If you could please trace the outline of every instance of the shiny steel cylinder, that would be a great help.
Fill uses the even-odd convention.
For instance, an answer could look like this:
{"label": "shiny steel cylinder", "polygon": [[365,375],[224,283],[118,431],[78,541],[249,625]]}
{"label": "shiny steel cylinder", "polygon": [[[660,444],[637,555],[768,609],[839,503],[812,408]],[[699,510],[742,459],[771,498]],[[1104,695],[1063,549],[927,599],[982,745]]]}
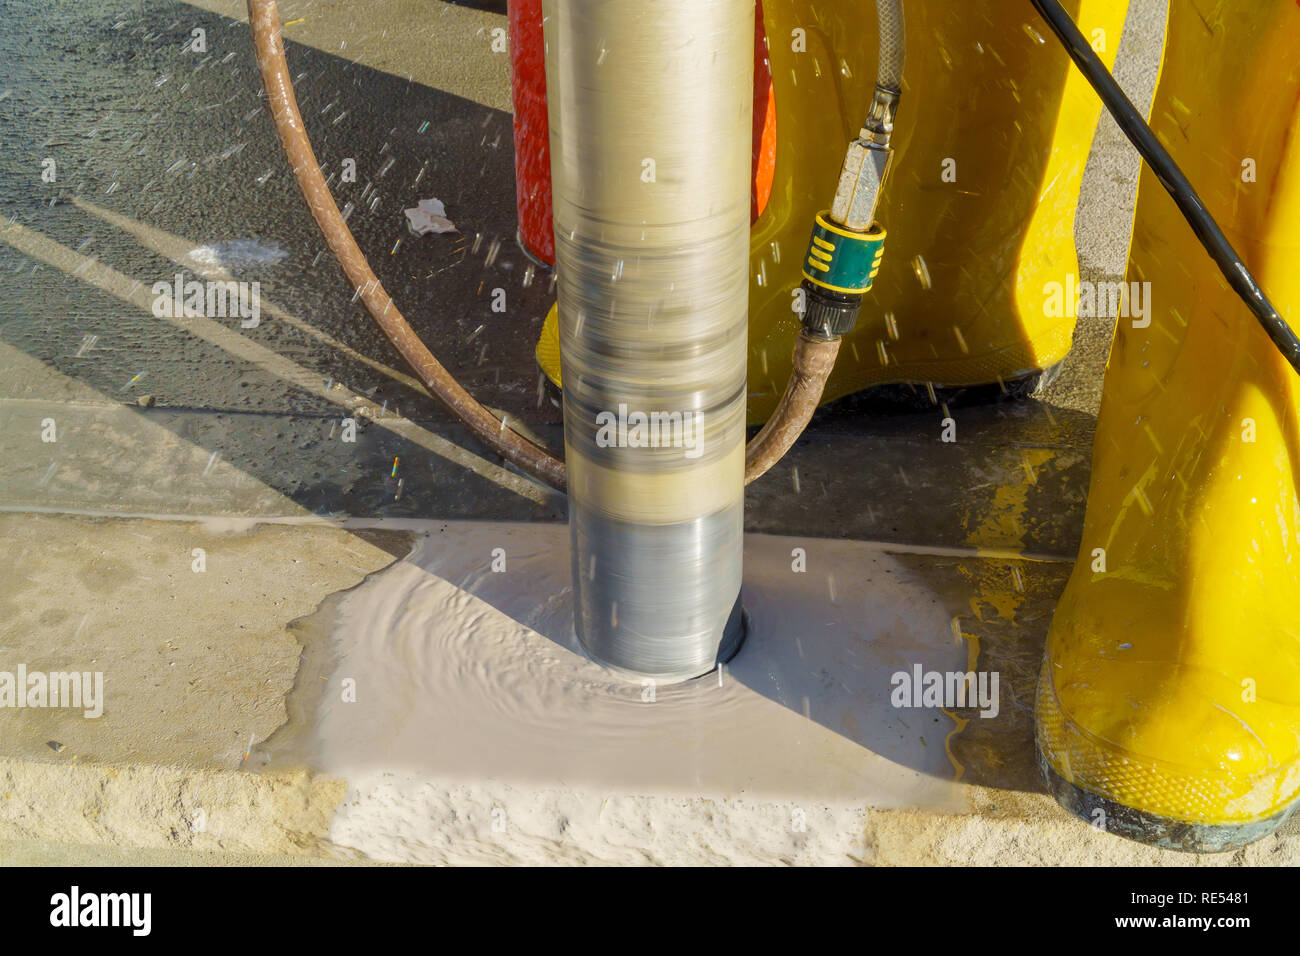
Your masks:
{"label": "shiny steel cylinder", "polygon": [[754,36],[754,0],[545,0],[544,7],[566,451],[578,639],[595,659],[632,674],[671,682],[707,672],[739,642],[742,545]]}

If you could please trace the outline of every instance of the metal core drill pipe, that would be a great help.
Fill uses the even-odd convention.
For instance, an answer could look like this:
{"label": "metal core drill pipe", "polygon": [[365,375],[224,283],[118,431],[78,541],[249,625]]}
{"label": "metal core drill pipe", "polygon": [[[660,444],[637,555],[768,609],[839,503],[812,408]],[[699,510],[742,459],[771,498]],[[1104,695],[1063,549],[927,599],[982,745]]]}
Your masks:
{"label": "metal core drill pipe", "polygon": [[544,0],[566,453],[578,637],[593,658],[624,671],[668,681],[708,672],[739,640],[743,518],[754,15],[754,0]]}

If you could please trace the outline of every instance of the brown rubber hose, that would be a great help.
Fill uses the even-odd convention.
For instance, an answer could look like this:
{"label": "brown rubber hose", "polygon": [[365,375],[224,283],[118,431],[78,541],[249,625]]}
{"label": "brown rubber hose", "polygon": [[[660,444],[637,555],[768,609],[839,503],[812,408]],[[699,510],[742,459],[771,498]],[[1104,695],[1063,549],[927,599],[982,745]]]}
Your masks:
{"label": "brown rubber hose", "polygon": [[820,402],[827,379],[833,369],[840,346],[840,339],[818,339],[801,330],[793,354],[793,369],[785,392],[771,418],[746,448],[745,479],[746,485],[762,476],[781,459],[803,432]]}
{"label": "brown rubber hose", "polygon": [[[298,186],[329,247],[373,319],[432,394],[446,405],[477,437],[523,471],[562,492],[566,490],[565,463],[513,431],[477,401],[444,368],[414,332],[374,274],[346,224],[323,177],[298,108],[282,44],[277,0],[246,0],[257,59],[274,125]],[[786,391],[771,419],[746,449],[746,484],[761,476],[779,460],[799,437],[816,409],[839,349],[839,340],[818,340],[801,333],[794,352],[794,369]]]}

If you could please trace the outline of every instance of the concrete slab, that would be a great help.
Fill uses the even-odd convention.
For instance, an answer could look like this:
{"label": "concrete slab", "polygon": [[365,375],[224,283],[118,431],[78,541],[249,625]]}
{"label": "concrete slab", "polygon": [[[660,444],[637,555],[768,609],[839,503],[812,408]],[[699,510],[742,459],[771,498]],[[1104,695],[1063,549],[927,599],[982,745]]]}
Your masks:
{"label": "concrete slab", "polygon": [[[285,625],[312,611],[326,595],[351,587],[393,559],[391,551],[356,534],[322,525],[260,527],[217,519],[202,523],[119,521],[61,516],[0,514],[0,578],[6,585],[0,600],[0,661],[25,664],[29,671],[103,673],[102,715],[86,720],[84,708],[0,708],[0,733],[6,757],[49,760],[62,765],[85,760],[112,765],[128,762],[234,770],[241,766],[251,743],[264,739],[285,720],[283,698],[294,684],[299,648]],[[393,550],[404,551],[399,537],[364,531]]]}
{"label": "concrete slab", "polygon": [[[1069,564],[757,535],[749,540],[752,644],[723,672],[643,698],[646,688],[610,676],[577,653],[569,640],[563,528],[552,525],[386,521],[233,523],[23,515],[0,516],[8,562],[3,657],[38,671],[103,668],[106,705],[97,719],[54,708],[0,708],[0,853],[24,860],[51,843],[49,859],[78,858],[106,846],[106,858],[166,862],[170,851],[405,862],[912,863],[1186,863],[1188,858],[1123,842],[1067,817],[1041,792],[1032,765],[1030,694],[1043,633]],[[894,674],[915,666],[1000,673],[998,714],[984,719],[976,707],[893,707]],[[1300,855],[1300,827],[1293,826],[1239,854],[1197,862],[1294,862]],[[490,545],[506,552],[506,572],[493,573]],[[206,546],[207,571],[192,571],[194,546]],[[805,547],[808,571],[791,569],[792,548]]]}

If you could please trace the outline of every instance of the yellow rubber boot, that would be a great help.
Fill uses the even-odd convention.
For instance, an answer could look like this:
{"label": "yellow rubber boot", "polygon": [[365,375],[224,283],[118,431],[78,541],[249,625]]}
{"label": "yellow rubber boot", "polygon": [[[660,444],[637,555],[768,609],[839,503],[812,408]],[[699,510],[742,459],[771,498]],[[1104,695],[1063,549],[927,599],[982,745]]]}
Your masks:
{"label": "yellow rubber boot", "polygon": [[[1300,794],[1300,377],[1288,366],[1210,260],[1152,173],[1143,170],[1127,279],[1150,284],[1150,323],[1120,318],[1106,374],[1081,553],[1050,630],[1037,701],[1037,743],[1050,788],[1061,803],[1089,822],[1142,842],[1197,852],[1227,850],[1267,835],[1292,811]],[[1161,79],[1152,112],[1153,127],[1290,325],[1300,320],[1300,12],[1296,4],[1229,0],[1213,4],[1173,3]]]}
{"label": "yellow rubber boot", "polygon": [[[898,151],[878,216],[889,233],[883,265],[863,308],[857,330],[847,337],[823,397],[828,401],[878,383],[907,382],[955,386],[1011,382],[1056,364],[1069,352],[1075,319],[1044,314],[1043,285],[1077,274],[1073,227],[1081,180],[1101,106],[1085,80],[1068,65],[1055,41],[1022,0],[909,0],[905,5],[908,61],[894,144]],[[857,136],[871,103],[876,69],[876,12],[874,2],[827,3],[822,0],[762,0],[776,107],[776,173],[771,197],[751,234],[749,421],[765,422],[786,386],[799,322],[793,307],[814,217],[829,204],[848,142]],[[1067,0],[1066,5],[1109,66],[1119,45],[1128,0]],[[559,384],[558,328],[551,312],[537,348],[538,363]]]}

